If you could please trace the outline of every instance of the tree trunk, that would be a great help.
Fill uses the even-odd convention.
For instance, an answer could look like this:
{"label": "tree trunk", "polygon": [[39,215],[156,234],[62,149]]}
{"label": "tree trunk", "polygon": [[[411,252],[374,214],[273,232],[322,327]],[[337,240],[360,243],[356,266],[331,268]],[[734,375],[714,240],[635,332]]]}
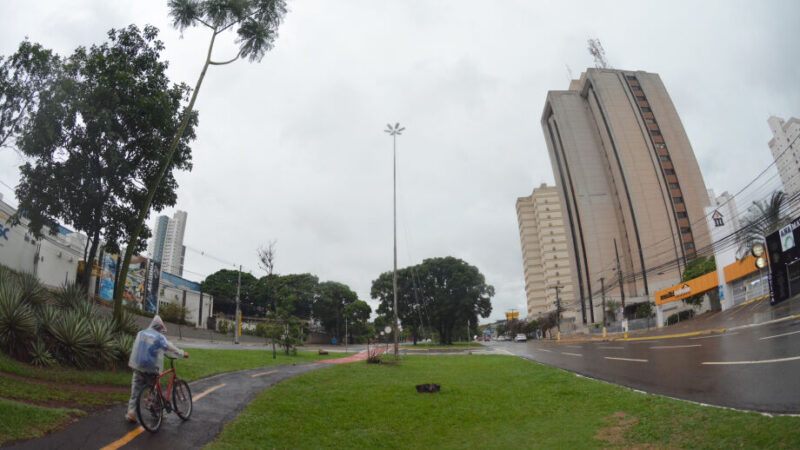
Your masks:
{"label": "tree trunk", "polygon": [[[92,237],[90,238],[91,244],[88,255],[85,260],[86,262],[84,273],[82,278],[81,283],[86,294],[88,296],[90,285],[89,287],[89,283],[91,276],[93,270],[94,260],[96,256],[99,245],[99,229],[96,229]],[[88,245],[88,239],[87,242]]]}
{"label": "tree trunk", "polygon": [[124,287],[130,262],[137,241],[149,212],[155,193],[162,181],[170,165],[178,144],[184,132],[190,118],[200,88],[209,66],[217,30],[215,27],[207,53],[207,58],[204,64],[178,130],[172,140],[166,156],[153,183],[149,188],[147,197],[140,210],[134,230],[130,236],[122,264],[119,281],[115,287],[114,296],[114,306],[113,313],[115,318],[119,319],[122,312],[122,298],[123,290],[120,286]]}

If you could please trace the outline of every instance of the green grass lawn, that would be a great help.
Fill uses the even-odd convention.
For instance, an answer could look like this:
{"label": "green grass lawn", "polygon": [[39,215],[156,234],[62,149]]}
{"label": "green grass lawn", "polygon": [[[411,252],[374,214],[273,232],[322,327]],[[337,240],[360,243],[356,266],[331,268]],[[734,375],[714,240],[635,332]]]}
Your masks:
{"label": "green grass lawn", "polygon": [[[411,356],[394,365],[347,364],[319,370],[282,382],[259,395],[236,420],[226,426],[211,448],[593,448],[599,447],[796,448],[800,448],[800,417],[774,417],[701,406],[657,396],[642,394],[514,357],[495,355],[479,356],[458,355],[454,356]],[[438,394],[417,394],[415,384],[439,382],[443,389]]]}
{"label": "green grass lawn", "polygon": [[[465,349],[472,348],[476,349],[485,347],[485,345],[477,342],[455,342],[451,344],[429,343],[419,343],[415,346],[410,344],[404,345],[400,348],[405,349],[413,350],[416,349]],[[390,346],[391,349],[391,343]]]}
{"label": "green grass lawn", "polygon": [[45,408],[11,401],[0,398],[0,445],[6,442],[39,437],[58,428],[69,421],[73,417],[85,414],[83,411],[70,409],[56,408]]}
{"label": "green grass lawn", "polygon": [[[297,356],[288,356],[279,351],[276,359],[272,359],[272,351],[187,349],[190,354],[190,359],[176,361],[176,366],[179,376],[189,381],[224,372],[268,366],[320,360],[348,356],[344,353],[334,353],[320,356],[317,351],[299,351]],[[130,386],[131,372],[127,367],[113,371],[95,370],[78,370],[61,367],[39,368],[22,363],[0,353],[0,371],[29,378],[60,383],[81,384],[108,384],[122,386]],[[165,366],[169,368],[169,363],[165,359]]]}
{"label": "green grass lawn", "polygon": [[130,393],[100,392],[89,392],[79,389],[56,386],[14,379],[8,377],[0,376],[0,398],[20,400],[38,404],[52,405],[55,401],[55,405],[68,405],[80,408],[88,408],[113,404],[127,401]]}

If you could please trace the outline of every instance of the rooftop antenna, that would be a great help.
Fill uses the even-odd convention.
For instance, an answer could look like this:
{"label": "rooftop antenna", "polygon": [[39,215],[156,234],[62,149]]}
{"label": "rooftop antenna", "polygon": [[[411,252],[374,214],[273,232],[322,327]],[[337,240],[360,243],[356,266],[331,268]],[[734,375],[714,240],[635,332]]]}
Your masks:
{"label": "rooftop antenna", "polygon": [[605,52],[599,39],[588,39],[588,52],[592,55],[594,59],[595,67],[605,69],[611,68],[606,58]]}

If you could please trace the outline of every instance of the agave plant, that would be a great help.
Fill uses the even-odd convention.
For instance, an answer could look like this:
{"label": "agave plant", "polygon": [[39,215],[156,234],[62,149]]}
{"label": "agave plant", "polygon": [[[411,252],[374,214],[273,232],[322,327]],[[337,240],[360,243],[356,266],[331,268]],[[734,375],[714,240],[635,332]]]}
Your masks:
{"label": "agave plant", "polygon": [[25,356],[25,347],[28,341],[36,334],[36,318],[31,307],[24,303],[21,290],[14,284],[5,282],[0,285],[0,345],[6,352],[15,357],[19,358]]}
{"label": "agave plant", "polygon": [[58,320],[55,321],[52,328],[52,334],[57,346],[57,358],[63,362],[79,368],[84,368],[88,366],[92,359],[92,340],[89,334],[89,323],[85,318],[75,311],[67,311],[62,313]]}
{"label": "agave plant", "polygon": [[56,291],[55,296],[56,304],[64,309],[71,309],[85,303],[89,303],[86,294],[81,286],[73,283],[74,284],[64,284]]}
{"label": "agave plant", "polygon": [[53,325],[59,318],[62,313],[58,308],[51,304],[46,304],[36,311],[37,325],[37,336],[47,335],[52,336]]}
{"label": "agave plant", "polygon": [[112,347],[114,353],[117,360],[123,363],[127,363],[131,352],[134,341],[134,337],[130,335],[126,334],[119,334],[114,338]]}
{"label": "agave plant", "polygon": [[47,347],[41,339],[40,339],[33,343],[30,351],[31,363],[34,365],[42,367],[48,367],[54,365],[56,361],[51,352],[47,348]]}
{"label": "agave plant", "polygon": [[127,311],[123,310],[119,316],[113,320],[114,330],[117,333],[132,335],[135,335],[141,328],[137,325],[133,314]]}
{"label": "agave plant", "polygon": [[87,327],[91,350],[90,352],[92,359],[100,365],[108,364],[113,360],[115,355],[113,347],[113,326],[111,320],[107,319],[96,318],[92,320],[89,318]]}
{"label": "agave plant", "polygon": [[83,301],[74,305],[71,310],[76,312],[86,319],[92,322],[95,318],[99,318],[97,314],[97,310],[93,303],[87,300],[83,300]]}
{"label": "agave plant", "polygon": [[22,273],[16,277],[16,283],[20,289],[22,297],[24,302],[31,306],[34,310],[38,310],[46,304],[47,292],[37,277],[37,276],[31,273]]}

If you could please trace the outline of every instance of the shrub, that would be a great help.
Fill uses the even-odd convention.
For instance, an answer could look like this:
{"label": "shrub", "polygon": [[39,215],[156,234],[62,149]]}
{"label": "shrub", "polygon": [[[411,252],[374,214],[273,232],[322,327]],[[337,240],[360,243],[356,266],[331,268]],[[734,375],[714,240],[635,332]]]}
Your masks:
{"label": "shrub", "polygon": [[19,359],[26,355],[26,346],[28,342],[36,333],[36,318],[31,307],[23,302],[22,289],[6,280],[0,284],[0,347],[9,354]]}
{"label": "shrub", "polygon": [[225,319],[219,318],[216,323],[217,323],[217,331],[221,333],[226,334],[233,331],[234,329],[233,322]]}
{"label": "shrub", "polygon": [[162,304],[159,310],[159,314],[161,318],[165,321],[183,325],[187,324],[186,320],[186,316],[188,313],[188,309],[179,305],[175,303]]}
{"label": "shrub", "polygon": [[34,365],[42,367],[48,367],[53,365],[57,362],[44,343],[41,339],[40,339],[33,343],[30,351],[31,363]]}
{"label": "shrub", "polygon": [[36,276],[30,273],[22,273],[16,277],[16,283],[20,289],[23,301],[35,310],[37,310],[46,304],[47,292]]}
{"label": "shrub", "polygon": [[122,310],[120,316],[119,314],[119,319],[113,319],[113,331],[116,333],[120,333],[130,335],[135,335],[141,328],[137,325],[132,313],[131,313],[126,310]]}
{"label": "shrub", "polygon": [[114,337],[112,348],[115,356],[118,361],[123,363],[123,364],[128,362],[134,341],[134,337],[130,335],[126,334],[121,334]]}
{"label": "shrub", "polygon": [[92,351],[92,341],[89,334],[88,325],[88,321],[82,316],[74,311],[67,311],[54,323],[53,330],[53,337],[57,345],[57,359],[61,362],[71,365],[78,368],[87,368],[92,360],[91,349]]}
{"label": "shrub", "polygon": [[64,309],[70,309],[84,303],[88,303],[87,297],[82,287],[77,284],[64,284],[53,294],[57,305]]}
{"label": "shrub", "polygon": [[99,365],[106,365],[113,361],[115,356],[113,349],[112,333],[113,329],[112,320],[97,318],[87,318],[87,328],[89,340],[89,358]]}

